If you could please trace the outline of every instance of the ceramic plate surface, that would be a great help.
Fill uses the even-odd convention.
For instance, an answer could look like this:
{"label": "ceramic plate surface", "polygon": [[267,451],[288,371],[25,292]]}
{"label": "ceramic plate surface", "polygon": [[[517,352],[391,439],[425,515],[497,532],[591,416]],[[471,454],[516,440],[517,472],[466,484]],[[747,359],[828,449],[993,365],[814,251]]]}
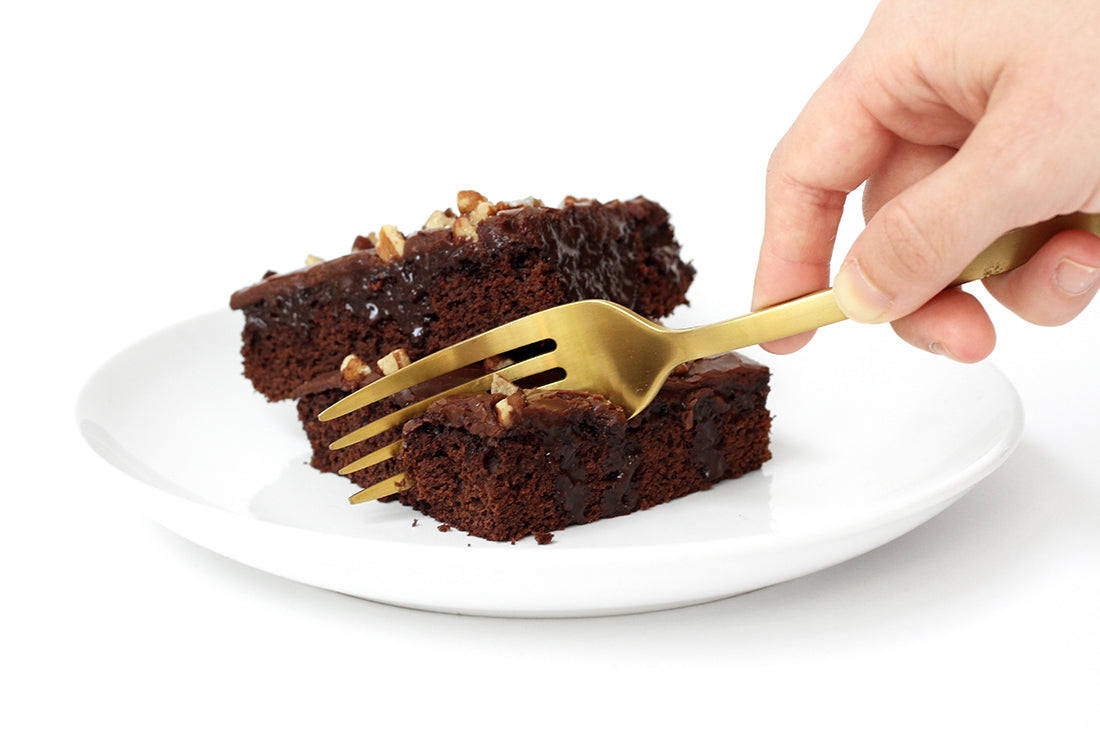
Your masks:
{"label": "ceramic plate surface", "polygon": [[488,542],[458,531],[440,532],[436,522],[397,504],[349,505],[352,483],[308,467],[309,450],[292,403],[268,404],[241,375],[239,347],[240,314],[226,311],[197,317],[150,336],[117,354],[88,379],[76,409],[81,431],[94,450],[129,477],[119,477],[128,497],[155,521],[198,544],[246,564],[286,578],[380,602],[436,611],[507,616],[576,616],[616,614],[677,607],[725,597],[795,578],[849,559],[892,540],[943,510],[1004,461],[1018,440],[1023,423],[1021,404],[1011,384],[991,365],[956,365],[906,347],[886,328],[843,324],[827,328],[804,350],[787,358],[746,351],[772,368],[773,458],[761,471],[646,511],[555,532],[552,544],[539,546],[530,538],[513,544]]}

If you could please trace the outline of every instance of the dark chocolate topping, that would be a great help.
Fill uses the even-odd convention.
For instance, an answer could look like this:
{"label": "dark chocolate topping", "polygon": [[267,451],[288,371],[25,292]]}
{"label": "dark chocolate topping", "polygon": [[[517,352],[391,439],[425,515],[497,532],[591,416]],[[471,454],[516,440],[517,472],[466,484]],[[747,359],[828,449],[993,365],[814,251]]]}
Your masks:
{"label": "dark chocolate topping", "polygon": [[[271,298],[286,299],[291,306],[295,301],[331,298],[334,291],[348,298],[350,308],[372,321],[387,317],[398,319],[411,332],[426,316],[427,294],[422,287],[433,280],[428,272],[461,267],[462,260],[469,259],[471,250],[517,246],[521,242],[541,249],[543,257],[571,263],[572,280],[565,281],[566,296],[571,300],[596,288],[605,298],[630,305],[637,280],[634,248],[596,249],[584,244],[628,238],[639,222],[651,228],[667,223],[668,215],[660,206],[641,197],[626,202],[614,201],[599,206],[587,201],[568,202],[560,209],[542,206],[529,206],[501,211],[478,224],[478,241],[455,239],[450,229],[417,232],[407,238],[404,256],[387,264],[373,249],[362,250],[280,275],[272,275],[251,286],[236,291],[230,298],[230,308],[239,309]],[[677,248],[670,247],[669,267],[675,274],[691,268],[679,262]],[[319,288],[322,293],[302,297],[302,292]],[[396,303],[395,309],[388,309],[386,303]],[[385,298],[374,295],[385,289]],[[584,207],[586,215],[580,216],[578,210]],[[365,276],[366,284],[358,285]]]}

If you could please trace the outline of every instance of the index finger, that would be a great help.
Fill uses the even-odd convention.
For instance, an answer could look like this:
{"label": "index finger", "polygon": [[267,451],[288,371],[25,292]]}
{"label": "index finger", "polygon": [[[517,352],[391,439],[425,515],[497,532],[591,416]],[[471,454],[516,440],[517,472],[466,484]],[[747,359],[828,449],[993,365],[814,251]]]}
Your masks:
{"label": "index finger", "polygon": [[[818,89],[774,151],[769,162],[766,181],[764,235],[755,278],[752,308],[757,309],[829,286],[830,264],[834,241],[847,195],[861,184],[887,156],[895,138],[859,101],[859,82],[845,64],[840,65]],[[765,345],[768,349],[782,353],[796,349],[808,341],[808,334]]]}

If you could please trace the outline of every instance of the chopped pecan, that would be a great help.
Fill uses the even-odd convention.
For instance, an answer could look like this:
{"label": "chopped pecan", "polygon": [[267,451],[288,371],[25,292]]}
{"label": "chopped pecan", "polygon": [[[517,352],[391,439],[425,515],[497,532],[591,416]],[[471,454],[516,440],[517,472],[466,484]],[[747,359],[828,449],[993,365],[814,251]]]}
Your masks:
{"label": "chopped pecan", "polygon": [[512,395],[519,391],[519,387],[510,381],[494,373],[492,376],[490,386],[490,392],[494,394],[502,394],[506,396]]}
{"label": "chopped pecan", "polygon": [[376,251],[384,261],[390,262],[403,256],[405,247],[405,237],[392,225],[386,225],[381,227],[377,237]]}
{"label": "chopped pecan", "polygon": [[448,228],[454,225],[456,218],[443,211],[436,210],[430,216],[422,228],[423,230],[428,231]]}
{"label": "chopped pecan", "polygon": [[372,368],[355,354],[348,354],[343,360],[340,366],[341,375],[346,381],[354,383],[363,377],[368,376],[372,373]]}
{"label": "chopped pecan", "polygon": [[390,353],[378,360],[377,364],[383,375],[389,375],[411,364],[411,360],[405,350],[400,348],[392,351]]}
{"label": "chopped pecan", "polygon": [[478,235],[476,226],[472,223],[468,217],[464,215],[457,218],[454,225],[454,235],[456,239],[467,239],[477,241]]}
{"label": "chopped pecan", "polygon": [[513,407],[506,398],[495,403],[495,408],[500,425],[506,428],[511,427],[514,423],[514,415],[515,411]]}
{"label": "chopped pecan", "polygon": [[488,203],[488,200],[483,195],[476,191],[470,190],[464,190],[457,193],[457,203],[460,214],[469,214],[482,202]]}

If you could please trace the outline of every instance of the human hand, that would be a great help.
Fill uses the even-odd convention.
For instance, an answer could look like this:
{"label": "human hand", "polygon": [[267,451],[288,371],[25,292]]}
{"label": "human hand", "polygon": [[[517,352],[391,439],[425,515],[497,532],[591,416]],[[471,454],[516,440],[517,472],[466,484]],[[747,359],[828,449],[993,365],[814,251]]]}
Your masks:
{"label": "human hand", "polygon": [[[853,321],[889,322],[908,343],[968,363],[988,356],[996,342],[992,322],[977,299],[957,288],[943,290],[978,253],[1005,231],[1075,211],[1100,212],[1100,3],[1095,0],[883,0],[859,42],[813,96],[774,152],[767,173],[765,232],[752,300],[756,309],[828,286],[833,244],[846,196],[865,182],[863,205],[867,224],[844,259],[832,286],[839,306]],[[1073,230],[1056,235],[1024,267],[983,281],[994,297],[1023,318],[1041,325],[1065,324],[1087,306],[1100,286],[1100,237]],[[804,346],[812,333],[764,344],[773,353],[788,353]]]}

